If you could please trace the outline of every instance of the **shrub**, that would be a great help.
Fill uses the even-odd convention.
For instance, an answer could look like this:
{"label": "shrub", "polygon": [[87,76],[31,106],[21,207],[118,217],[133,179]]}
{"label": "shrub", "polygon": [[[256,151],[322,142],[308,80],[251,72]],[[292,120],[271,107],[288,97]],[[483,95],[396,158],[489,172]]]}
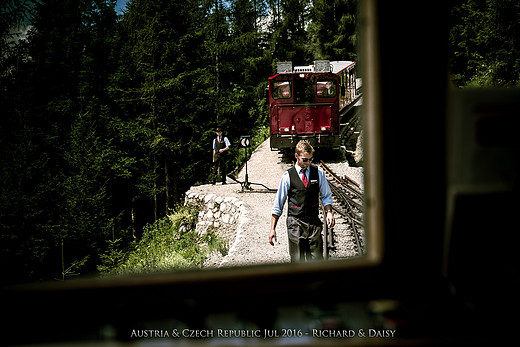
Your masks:
{"label": "shrub", "polygon": [[198,210],[192,206],[183,206],[170,212],[170,214],[152,224],[146,226],[141,240],[126,251],[120,250],[120,240],[109,241],[109,250],[101,256],[103,264],[98,266],[98,270],[105,274],[136,274],[177,269],[201,268],[208,254],[214,250],[227,254],[227,244],[214,233],[208,233],[202,237],[194,230],[197,222]]}

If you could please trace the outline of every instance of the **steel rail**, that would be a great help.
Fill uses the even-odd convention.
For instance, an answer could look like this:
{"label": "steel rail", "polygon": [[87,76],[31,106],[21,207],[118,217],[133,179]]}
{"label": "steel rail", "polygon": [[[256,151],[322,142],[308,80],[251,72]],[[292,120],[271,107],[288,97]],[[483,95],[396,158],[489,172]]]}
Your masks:
{"label": "steel rail", "polygon": [[[339,213],[344,217],[349,220],[349,224],[352,229],[358,251],[358,254],[363,255],[364,251],[361,244],[358,233],[358,228],[356,227],[356,223],[363,227],[364,227],[363,223],[357,219],[353,215],[353,208],[348,201],[349,200],[344,200],[347,206],[347,210],[344,212],[340,211],[336,208],[333,207],[334,210]],[[335,195],[342,199],[341,194],[338,195],[339,188],[335,186],[332,182],[329,181],[331,189]]]}
{"label": "steel rail", "polygon": [[340,187],[347,187],[350,191],[354,190],[357,191],[356,196],[361,197],[361,201],[363,201],[362,196],[359,196],[360,192],[349,186],[327,166],[323,162],[319,162],[325,171],[339,183],[338,187],[335,183],[328,179],[331,192],[338,198],[338,202],[346,206],[345,211],[341,211],[333,206],[333,210],[337,212],[345,218],[347,219],[354,235],[355,240],[359,255],[364,255],[364,250],[361,245],[360,237],[359,237],[357,224],[364,229],[364,225],[360,217],[356,214],[354,206],[360,211],[363,211],[362,205],[356,202],[344,191]]}
{"label": "steel rail", "polygon": [[354,218],[346,212],[339,209],[335,207],[333,207],[333,210],[340,215],[345,218],[351,221],[355,222],[361,226],[361,227],[365,226],[362,224],[364,223],[359,220]]}
{"label": "steel rail", "polygon": [[354,185],[358,188],[360,188],[360,187],[359,183],[358,183],[347,176],[346,175],[341,178],[341,179],[349,181],[347,182]]}
{"label": "steel rail", "polygon": [[[352,229],[352,233],[354,234],[354,238],[356,241],[356,245],[358,250],[358,254],[362,256],[365,252],[361,246],[361,241],[359,240],[358,229],[356,226],[356,222],[357,223],[362,227],[364,227],[362,222],[358,220],[352,216],[353,212],[353,209],[348,200],[344,200],[344,201],[347,205],[347,210],[344,214],[340,212],[340,214],[349,220],[349,224]],[[334,186],[334,184],[330,183],[331,188],[334,187],[333,190],[338,191],[339,189],[340,188]],[[339,212],[338,209],[333,209]]]}
{"label": "steel rail", "polygon": [[[363,201],[364,199],[363,193],[356,189],[352,187],[344,180],[337,175],[322,161],[320,161],[320,164],[324,170],[328,173],[343,186],[345,187],[353,193],[359,198]],[[353,180],[349,178],[348,180],[353,182]]]}
{"label": "steel rail", "polygon": [[[355,224],[356,224],[354,218],[350,215],[347,217],[351,219],[351,227],[352,227],[355,238],[358,251],[358,254],[362,255],[363,254],[364,254],[363,248],[361,246],[360,240],[359,238],[358,231]],[[346,202],[347,204],[348,205],[351,212],[352,212],[352,205],[351,207],[347,200]]]}
{"label": "steel rail", "polygon": [[[336,192],[337,192],[336,194],[341,197],[342,200],[347,201],[348,201],[355,206],[358,210],[362,211],[363,209],[362,205],[355,201],[351,197],[338,187],[335,186]],[[330,180],[329,182],[332,184],[332,183]]]}
{"label": "steel rail", "polygon": [[349,198],[337,187],[331,182],[329,180],[329,185],[331,188],[332,193],[338,197],[347,207],[346,212],[342,213],[340,213],[344,216],[348,215],[349,217],[360,225],[363,226],[363,222],[359,221],[360,217],[356,215],[352,206],[349,202]]}
{"label": "steel rail", "polygon": [[[327,166],[322,162],[320,162],[320,163],[326,172],[330,175],[338,182],[343,186],[349,188],[349,191],[350,190],[354,189],[351,187],[338,176]],[[345,194],[341,194],[343,198],[349,201],[360,210],[362,211],[363,209],[362,205],[361,205],[355,201],[349,196]],[[363,201],[363,194],[360,192],[356,190],[355,195]],[[349,177],[349,180],[354,181],[350,179]]]}

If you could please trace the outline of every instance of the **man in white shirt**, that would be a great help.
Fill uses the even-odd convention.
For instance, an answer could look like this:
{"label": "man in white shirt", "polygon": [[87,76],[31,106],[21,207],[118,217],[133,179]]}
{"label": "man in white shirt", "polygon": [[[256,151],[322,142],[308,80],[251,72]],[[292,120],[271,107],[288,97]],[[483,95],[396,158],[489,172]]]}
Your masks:
{"label": "man in white shirt", "polygon": [[216,133],[217,137],[213,141],[213,180],[212,184],[214,185],[216,183],[217,173],[217,168],[220,167],[220,171],[222,178],[221,180],[223,185],[226,184],[226,153],[229,149],[231,145],[227,137],[222,136],[222,128],[216,128]]}

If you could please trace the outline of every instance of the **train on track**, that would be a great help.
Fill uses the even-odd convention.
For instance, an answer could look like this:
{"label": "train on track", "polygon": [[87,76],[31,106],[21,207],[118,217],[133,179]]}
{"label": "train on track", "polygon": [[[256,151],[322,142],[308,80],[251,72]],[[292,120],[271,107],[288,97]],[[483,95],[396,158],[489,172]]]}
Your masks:
{"label": "train on track", "polygon": [[360,96],[359,89],[360,80],[356,78],[356,63],[352,61],[339,61],[317,60],[313,65],[292,67],[292,62],[277,62],[277,73],[269,78],[269,85],[270,146],[272,150],[293,149],[298,141],[304,139],[309,140],[315,148],[337,148],[341,147],[342,123],[341,119],[358,100]]}

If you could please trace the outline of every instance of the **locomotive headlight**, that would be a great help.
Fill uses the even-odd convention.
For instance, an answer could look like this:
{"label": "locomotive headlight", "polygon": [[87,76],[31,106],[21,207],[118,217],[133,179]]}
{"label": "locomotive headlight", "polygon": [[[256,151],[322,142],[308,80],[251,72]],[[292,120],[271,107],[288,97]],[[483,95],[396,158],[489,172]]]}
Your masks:
{"label": "locomotive headlight", "polygon": [[327,127],[322,126],[321,129],[321,131],[327,131]]}

